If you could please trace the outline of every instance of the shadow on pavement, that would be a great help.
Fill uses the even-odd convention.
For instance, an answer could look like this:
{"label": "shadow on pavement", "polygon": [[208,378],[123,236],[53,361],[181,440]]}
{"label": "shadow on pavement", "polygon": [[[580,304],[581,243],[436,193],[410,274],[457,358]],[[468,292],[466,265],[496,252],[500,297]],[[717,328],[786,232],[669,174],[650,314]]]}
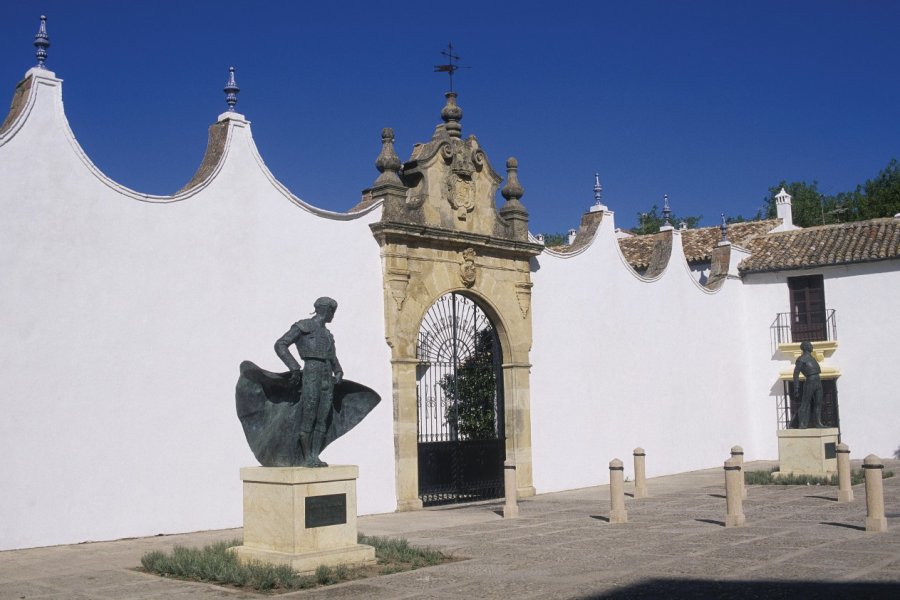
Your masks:
{"label": "shadow on pavement", "polygon": [[834,502],[837,502],[837,498],[815,495],[808,495],[803,497],[807,498],[816,499],[826,500]]}
{"label": "shadow on pavement", "polygon": [[695,519],[695,521],[717,525],[724,527],[726,522],[722,521],[714,520],[710,519]]}
{"label": "shadow on pavement", "polygon": [[[856,530],[865,531],[865,527],[863,526],[849,524],[836,522],[821,522],[818,524],[833,526],[838,527],[842,527]],[[897,588],[898,596],[900,596],[900,587]]]}
{"label": "shadow on pavement", "polygon": [[900,586],[892,583],[854,583],[807,581],[716,581],[689,579],[654,579],[614,591],[595,595],[584,596],[583,599],[642,599],[671,598],[680,599],[693,598],[716,599],[755,599],[814,600],[851,599],[855,600],[872,599],[894,599],[900,596]]}

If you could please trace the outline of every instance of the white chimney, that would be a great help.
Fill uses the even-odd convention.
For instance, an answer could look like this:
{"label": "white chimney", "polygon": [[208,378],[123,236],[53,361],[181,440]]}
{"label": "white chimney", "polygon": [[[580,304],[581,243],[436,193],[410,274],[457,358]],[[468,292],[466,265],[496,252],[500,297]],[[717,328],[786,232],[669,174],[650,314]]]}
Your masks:
{"label": "white chimney", "polygon": [[794,229],[792,217],[792,198],[782,186],[781,190],[775,197],[777,213],[777,217],[782,220],[782,230]]}

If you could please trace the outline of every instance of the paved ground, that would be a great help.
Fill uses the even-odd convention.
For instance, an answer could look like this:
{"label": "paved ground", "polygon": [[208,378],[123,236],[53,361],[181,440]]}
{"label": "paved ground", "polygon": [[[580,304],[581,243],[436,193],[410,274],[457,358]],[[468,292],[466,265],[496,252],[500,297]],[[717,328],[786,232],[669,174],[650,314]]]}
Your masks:
{"label": "paved ground", "polygon": [[[866,533],[864,485],[854,487],[855,503],[836,503],[836,487],[751,486],[744,505],[747,527],[726,529],[723,525],[725,508],[722,468],[649,479],[649,499],[625,499],[630,523],[615,526],[607,522],[609,503],[607,486],[543,495],[520,502],[520,518],[504,520],[497,513],[500,503],[361,517],[360,530],[366,534],[402,536],[417,544],[434,546],[468,559],[431,568],[283,595],[278,598],[526,598],[854,598],[900,598],[900,461],[885,462],[898,475],[884,481],[888,533]],[[170,548],[177,544],[193,546],[240,536],[240,529],[0,552],[0,599],[75,599],[261,598],[256,594],[209,585],[168,580],[134,571],[144,551]],[[762,468],[766,463],[751,463],[748,468]]]}

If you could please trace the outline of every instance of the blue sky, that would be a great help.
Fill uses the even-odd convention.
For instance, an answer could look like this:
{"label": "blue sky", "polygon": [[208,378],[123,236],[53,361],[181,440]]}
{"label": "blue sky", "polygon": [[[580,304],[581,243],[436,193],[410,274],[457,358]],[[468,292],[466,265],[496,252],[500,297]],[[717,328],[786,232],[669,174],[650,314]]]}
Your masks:
{"label": "blue sky", "polygon": [[75,135],[97,165],[115,180],[145,193],[170,194],[187,182],[203,158],[207,128],[225,108],[222,90],[232,64],[241,90],[237,109],[250,120],[259,150],[272,172],[305,202],[332,210],[347,210],[375,179],[381,127],[394,127],[401,159],[407,159],[414,143],[429,139],[443,106],[448,77],[432,72],[449,40],[467,65],[454,79],[463,111],[463,135],[475,134],[499,173],[509,155],[517,157],[533,232],[556,232],[577,226],[581,213],[592,204],[593,172],[600,172],[605,202],[615,212],[618,226],[635,226],[638,212],[660,203],[666,192],[676,214],[703,216],[702,224],[716,224],[720,214],[752,216],[761,206],[768,187],[782,179],[816,181],[827,194],[851,189],[900,156],[900,3],[891,1],[691,2],[294,2],[168,1],[141,2],[20,0],[0,5],[0,84],[10,100],[16,83],[34,63],[33,37],[41,14],[47,14],[51,44],[47,66],[63,79],[66,112]]}

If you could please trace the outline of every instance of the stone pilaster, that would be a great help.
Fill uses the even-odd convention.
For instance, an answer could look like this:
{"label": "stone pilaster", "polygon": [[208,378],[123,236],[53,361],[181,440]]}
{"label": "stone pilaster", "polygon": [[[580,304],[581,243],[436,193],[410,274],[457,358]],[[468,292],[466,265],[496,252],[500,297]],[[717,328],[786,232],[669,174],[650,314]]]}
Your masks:
{"label": "stone pilaster", "polygon": [[422,509],[422,503],[418,495],[418,446],[416,388],[416,359],[396,359],[392,361],[393,371],[394,431],[397,498],[397,511],[405,511]]}

